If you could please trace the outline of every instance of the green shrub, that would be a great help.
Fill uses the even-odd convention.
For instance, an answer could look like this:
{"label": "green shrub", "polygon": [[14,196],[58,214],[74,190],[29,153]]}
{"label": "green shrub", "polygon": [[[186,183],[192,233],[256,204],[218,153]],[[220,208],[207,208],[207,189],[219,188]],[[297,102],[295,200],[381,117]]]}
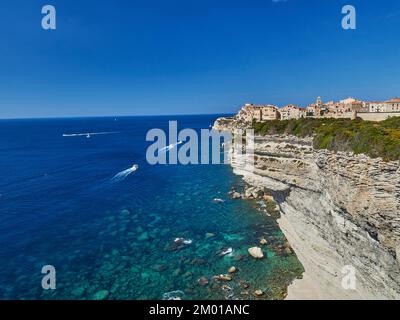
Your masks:
{"label": "green shrub", "polygon": [[346,119],[314,119],[308,118],[304,119],[280,120],[267,121],[262,123],[252,123],[256,134],[262,135],[275,134],[287,134],[302,137],[313,136],[313,144],[316,149],[326,149],[334,151],[352,151],[357,154],[365,154],[373,158],[381,157],[385,160],[400,160],[400,117],[393,117],[381,122],[375,122],[365,121],[358,119],[354,120]]}

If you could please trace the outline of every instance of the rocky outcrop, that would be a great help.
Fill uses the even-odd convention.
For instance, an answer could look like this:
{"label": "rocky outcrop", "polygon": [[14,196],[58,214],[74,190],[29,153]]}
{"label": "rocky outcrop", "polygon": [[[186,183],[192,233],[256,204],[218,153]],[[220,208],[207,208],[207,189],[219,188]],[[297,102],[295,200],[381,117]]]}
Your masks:
{"label": "rocky outcrop", "polygon": [[218,118],[215,122],[213,126],[213,129],[219,131],[228,131],[248,128],[250,124],[249,123],[239,119],[236,115],[235,117],[224,117]]}
{"label": "rocky outcrop", "polygon": [[[255,167],[250,169],[244,165],[247,155],[236,154],[234,149],[231,161],[235,173],[242,176],[247,183],[258,188],[267,188],[280,207],[281,216],[278,221],[284,233],[305,269],[304,279],[297,280],[288,290],[288,298],[353,299],[400,299],[400,175],[399,162],[385,162],[380,159],[372,159],[366,156],[347,153],[336,153],[325,150],[315,150],[312,146],[312,138],[301,139],[293,136],[267,136],[255,138]],[[347,282],[352,277],[353,271],[356,279],[354,287]]]}

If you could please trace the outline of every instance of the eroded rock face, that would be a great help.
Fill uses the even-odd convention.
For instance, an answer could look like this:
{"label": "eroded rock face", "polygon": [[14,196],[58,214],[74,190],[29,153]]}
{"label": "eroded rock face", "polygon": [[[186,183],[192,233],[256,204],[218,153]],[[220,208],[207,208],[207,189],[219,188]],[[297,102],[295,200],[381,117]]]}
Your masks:
{"label": "eroded rock face", "polygon": [[240,120],[236,117],[227,117],[225,118],[218,118],[213,125],[213,129],[215,130],[222,131],[230,131],[233,129],[245,129],[251,124],[242,121]]}
{"label": "eroded rock face", "polygon": [[[384,162],[380,159],[372,159],[366,156],[312,149],[312,139],[301,139],[290,136],[268,136],[255,138],[255,166],[254,170],[244,165],[246,155],[237,155],[233,149],[232,165],[236,174],[243,175],[244,180],[251,186],[268,189],[280,207],[281,217],[278,222],[306,271],[307,280],[311,285],[309,298],[344,299],[348,298],[363,299],[375,298],[380,299],[400,298],[400,175],[399,162]],[[341,284],[349,269],[344,266],[354,266],[356,278],[356,289],[346,289]]]}

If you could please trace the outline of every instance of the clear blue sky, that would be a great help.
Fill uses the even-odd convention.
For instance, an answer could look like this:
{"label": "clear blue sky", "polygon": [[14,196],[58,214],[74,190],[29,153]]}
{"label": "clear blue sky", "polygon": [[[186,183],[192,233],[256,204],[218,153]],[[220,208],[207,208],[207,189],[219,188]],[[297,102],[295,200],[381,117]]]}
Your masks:
{"label": "clear blue sky", "polygon": [[[321,95],[324,101],[352,96],[368,100],[378,100],[400,95],[400,0],[288,0],[284,1],[262,0],[84,0],[80,1],[64,0],[2,0],[0,4],[0,118],[110,115],[225,113],[235,112],[244,102],[306,105]],[[41,7],[46,4],[53,4],[57,10],[57,31],[44,31],[41,27]],[[346,4],[353,4],[357,10],[357,31],[344,31],[341,27],[341,7]]]}

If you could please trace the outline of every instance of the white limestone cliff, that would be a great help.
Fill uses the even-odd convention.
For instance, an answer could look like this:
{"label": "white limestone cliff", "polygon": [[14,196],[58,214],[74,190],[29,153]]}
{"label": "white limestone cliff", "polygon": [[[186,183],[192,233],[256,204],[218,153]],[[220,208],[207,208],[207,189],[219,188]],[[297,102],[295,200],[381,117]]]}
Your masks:
{"label": "white limestone cliff", "polygon": [[[234,149],[231,162],[234,172],[239,175],[250,185],[268,189],[280,207],[281,215],[278,223],[305,269],[303,279],[296,280],[288,289],[288,299],[400,299],[400,176],[399,161],[385,162],[380,159],[372,159],[366,156],[340,152],[336,153],[326,150],[315,150],[312,146],[312,138],[299,138],[292,136],[268,136],[255,138],[255,167],[244,166],[246,155],[237,155]],[[356,279],[356,289],[347,289],[342,283],[349,271],[354,267]],[[214,129],[221,130],[232,128],[232,123],[223,126],[217,121]]]}

